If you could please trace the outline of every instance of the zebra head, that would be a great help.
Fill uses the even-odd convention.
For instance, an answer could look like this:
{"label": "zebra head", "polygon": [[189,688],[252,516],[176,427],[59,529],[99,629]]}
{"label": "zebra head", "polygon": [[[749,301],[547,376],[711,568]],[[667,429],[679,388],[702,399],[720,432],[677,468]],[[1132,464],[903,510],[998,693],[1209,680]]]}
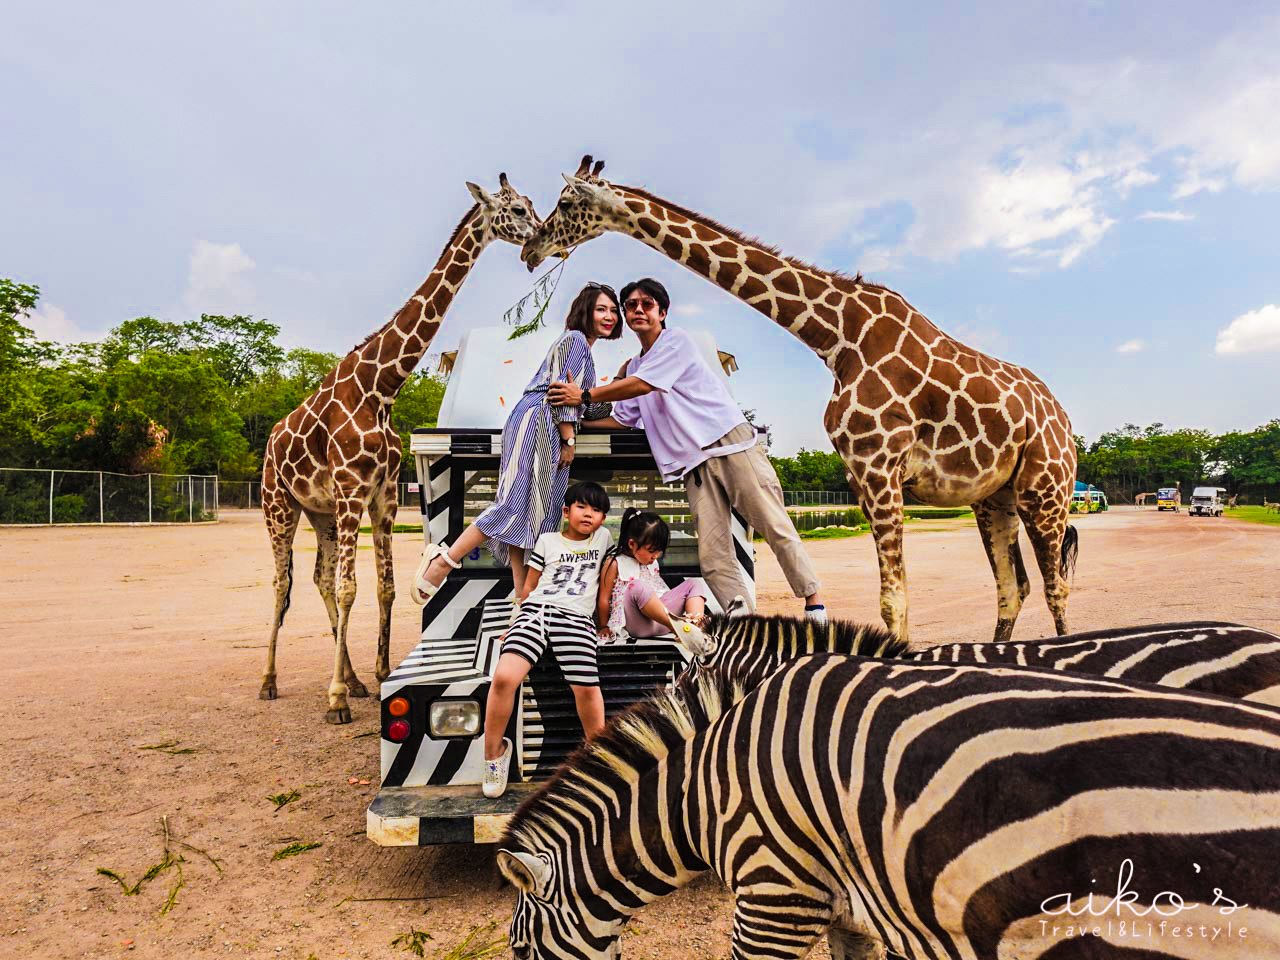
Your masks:
{"label": "zebra head", "polygon": [[576,960],[618,960],[621,955],[619,939],[625,917],[610,920],[594,917],[558,882],[559,872],[552,858],[544,853],[535,854],[504,849],[498,851],[497,860],[501,872],[517,888],[517,897],[509,933],[509,941],[515,960],[550,960],[554,958],[572,958]]}

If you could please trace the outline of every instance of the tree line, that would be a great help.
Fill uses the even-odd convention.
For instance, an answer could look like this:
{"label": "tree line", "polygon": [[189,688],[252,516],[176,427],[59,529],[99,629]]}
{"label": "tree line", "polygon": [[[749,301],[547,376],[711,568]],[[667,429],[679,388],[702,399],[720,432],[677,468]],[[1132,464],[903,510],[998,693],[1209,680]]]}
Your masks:
{"label": "tree line", "polygon": [[[38,287],[0,279],[0,465],[136,473],[213,473],[229,479],[257,479],[270,429],[311,394],[342,357],[303,348],[284,349],[276,342],[281,328],[265,319],[205,314],[198,321],[174,322],[146,316],[123,321],[101,342],[62,344],[40,340],[23,322],[38,304]],[[1078,478],[1102,488],[1114,502],[1131,502],[1135,494],[1179,483],[1187,494],[1196,484],[1209,483],[1258,500],[1280,498],[1280,418],[1246,432],[1223,433],[1128,424],[1089,443],[1077,436]],[[414,427],[435,425],[446,385],[443,377],[422,369],[405,382],[393,409],[393,421],[406,447],[402,480],[414,480],[414,460],[407,456],[409,434]],[[846,468],[835,452],[802,449],[792,457],[770,457],[784,490],[849,490]]]}
{"label": "tree line", "polygon": [[[342,356],[303,348],[285,349],[277,343],[280,326],[252,316],[203,314],[199,321],[175,322],[146,316],[123,321],[100,342],[62,344],[40,340],[24,322],[39,302],[39,288],[0,277],[0,466],[135,473],[216,474],[228,479],[257,479],[270,429],[314,391]],[[415,427],[435,424],[444,391],[444,379],[422,370],[405,382],[393,410],[393,421],[407,449],[409,432]],[[413,461],[407,457],[404,479],[413,479]]]}

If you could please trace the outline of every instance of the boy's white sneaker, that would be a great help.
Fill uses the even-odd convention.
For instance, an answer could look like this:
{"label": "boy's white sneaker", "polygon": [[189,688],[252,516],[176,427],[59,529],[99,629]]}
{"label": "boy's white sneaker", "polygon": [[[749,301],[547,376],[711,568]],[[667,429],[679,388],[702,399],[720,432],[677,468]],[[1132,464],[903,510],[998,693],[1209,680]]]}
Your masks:
{"label": "boy's white sneaker", "polygon": [[508,784],[508,775],[513,746],[509,738],[503,738],[504,752],[498,759],[485,761],[485,769],[482,784],[483,795],[490,798],[498,798],[504,794]]}

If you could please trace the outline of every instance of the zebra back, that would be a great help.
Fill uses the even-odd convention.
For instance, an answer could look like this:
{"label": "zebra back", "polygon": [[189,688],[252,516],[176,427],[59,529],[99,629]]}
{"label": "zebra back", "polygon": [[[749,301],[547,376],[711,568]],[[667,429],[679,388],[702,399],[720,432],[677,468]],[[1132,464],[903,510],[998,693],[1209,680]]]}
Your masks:
{"label": "zebra back", "polygon": [[709,695],[695,711],[674,691],[656,719],[639,708],[617,718],[590,754],[595,760],[548,782],[518,813],[505,840],[503,870],[520,889],[510,939],[517,956],[613,957],[626,917],[710,865],[736,894],[733,956],[802,956],[827,931],[843,951],[868,936],[902,955],[925,958],[1119,954],[1139,938],[1143,957],[1209,955],[1211,937],[1232,956],[1280,956],[1280,883],[1280,716],[1268,708],[1160,687],[1030,668],[901,662],[822,654],[790,660],[735,706]]}
{"label": "zebra back", "polygon": [[723,683],[740,685],[749,691],[758,686],[784,663],[797,657],[817,653],[835,653],[880,658],[898,658],[907,655],[908,645],[881,627],[833,619],[822,625],[805,618],[783,615],[752,615],[732,617],[715,614],[707,616],[703,631],[715,648],[709,653],[692,659],[681,677],[696,680],[704,674],[715,674]]}
{"label": "zebra back", "polygon": [[988,664],[1017,664],[1152,683],[1238,698],[1280,707],[1280,636],[1264,630],[1224,622],[1198,621],[1100,630],[1028,642],[941,644],[912,655],[916,661]]}

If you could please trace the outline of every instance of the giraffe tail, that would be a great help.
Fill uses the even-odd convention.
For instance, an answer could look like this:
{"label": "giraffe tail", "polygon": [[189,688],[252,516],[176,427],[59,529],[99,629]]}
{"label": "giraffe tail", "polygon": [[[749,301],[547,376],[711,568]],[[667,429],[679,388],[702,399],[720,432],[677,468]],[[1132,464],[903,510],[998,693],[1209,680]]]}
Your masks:
{"label": "giraffe tail", "polygon": [[1079,550],[1078,533],[1075,527],[1069,524],[1066,529],[1061,548],[1060,569],[1061,576],[1065,578],[1069,575],[1074,575]]}

